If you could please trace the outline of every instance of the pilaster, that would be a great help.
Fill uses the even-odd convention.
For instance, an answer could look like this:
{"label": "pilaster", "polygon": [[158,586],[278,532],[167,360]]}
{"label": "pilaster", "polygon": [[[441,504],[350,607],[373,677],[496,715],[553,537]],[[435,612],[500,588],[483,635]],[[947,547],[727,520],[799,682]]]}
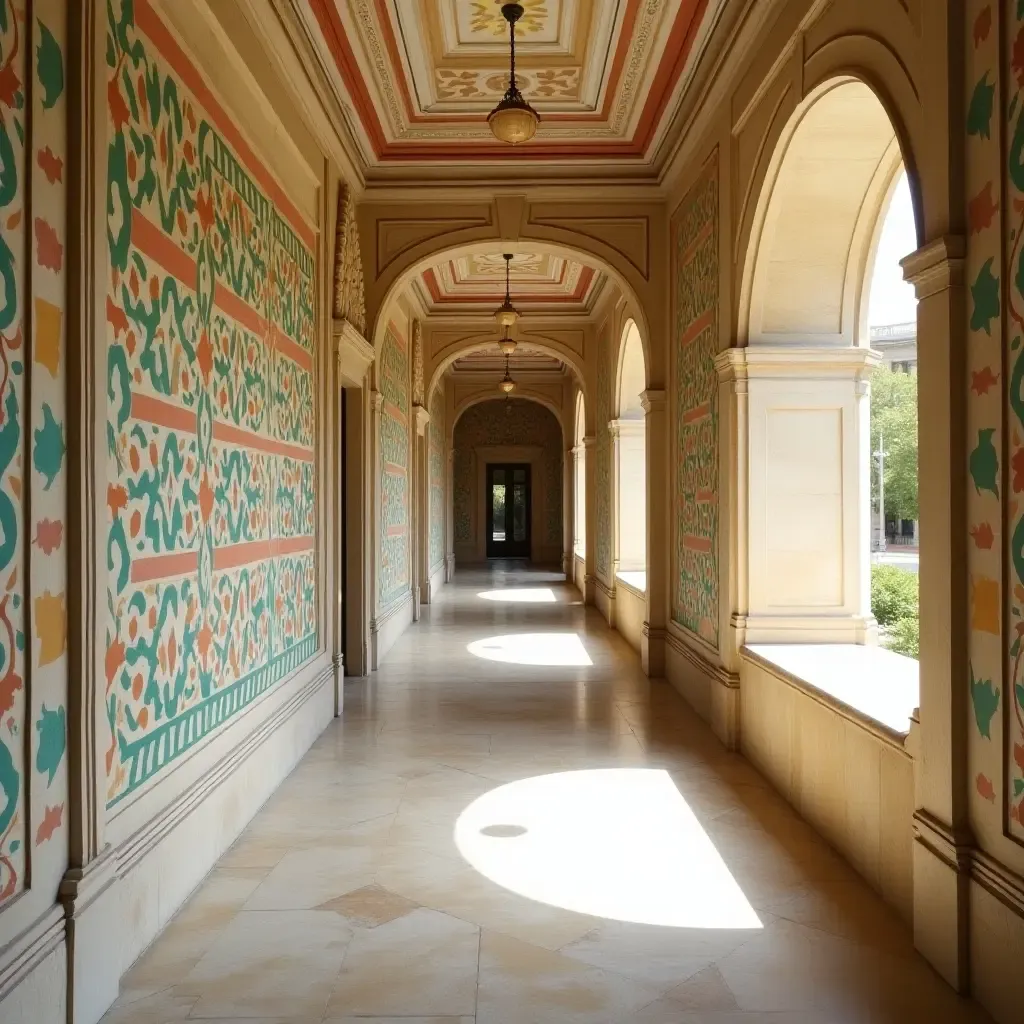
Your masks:
{"label": "pilaster", "polygon": [[583,437],[586,497],[585,498],[585,576],[584,603],[593,606],[596,602],[596,502],[597,484],[596,435]]}
{"label": "pilaster", "polygon": [[919,450],[920,559],[920,754],[915,760],[914,871],[914,927],[916,947],[951,985],[963,992],[968,989],[969,868],[966,853],[971,844],[967,811],[967,725],[969,718],[966,683],[969,677],[967,639],[968,607],[966,492],[966,317],[964,287],[965,242],[961,236],[942,236],[903,259],[904,278],[914,285],[918,300],[918,338],[925,355],[918,364],[919,437],[927,440]]}
{"label": "pilaster", "polygon": [[646,454],[646,533],[647,613],[641,639],[641,661],[644,672],[650,677],[664,678],[666,662],[665,644],[668,604],[668,572],[670,544],[668,510],[672,504],[669,488],[668,437],[666,392],[661,389],[647,389],[640,395],[645,417],[644,430]]}

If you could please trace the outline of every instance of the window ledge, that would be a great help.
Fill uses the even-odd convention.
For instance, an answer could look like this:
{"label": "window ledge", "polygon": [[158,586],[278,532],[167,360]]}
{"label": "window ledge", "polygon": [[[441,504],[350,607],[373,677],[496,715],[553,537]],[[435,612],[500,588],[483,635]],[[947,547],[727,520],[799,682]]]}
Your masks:
{"label": "window ledge", "polygon": [[647,574],[645,569],[640,571],[619,571],[616,575],[617,580],[626,586],[624,587],[642,597],[646,597],[646,588]]}
{"label": "window ledge", "polygon": [[758,644],[744,647],[743,653],[824,702],[851,716],[902,745],[910,732],[913,716],[919,705],[919,666],[917,661],[879,647],[847,644],[813,644],[791,645]]}

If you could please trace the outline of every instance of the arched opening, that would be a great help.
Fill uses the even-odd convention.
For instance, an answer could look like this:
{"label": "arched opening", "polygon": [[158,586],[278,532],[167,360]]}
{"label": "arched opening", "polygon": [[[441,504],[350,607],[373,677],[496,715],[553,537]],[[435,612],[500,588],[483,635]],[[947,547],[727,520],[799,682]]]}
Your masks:
{"label": "arched opening", "polygon": [[561,425],[551,409],[539,401],[520,397],[491,399],[470,404],[456,420],[453,433],[453,510],[455,558],[458,564],[481,565],[494,558],[527,558],[536,566],[561,566],[563,537],[562,500],[563,435]]}
{"label": "arched opening", "polygon": [[642,398],[646,385],[646,370],[640,333],[634,321],[630,319],[623,328],[619,353],[615,395],[616,418],[612,425],[614,452],[614,558],[616,575],[638,589],[646,591],[646,426]]}
{"label": "arched opening", "polygon": [[576,399],[573,448],[573,549],[575,558],[586,559],[586,489],[585,400],[582,392],[578,392]]}
{"label": "arched opening", "polygon": [[[741,537],[746,564],[746,643],[810,642],[875,643],[879,634],[871,605],[872,448],[870,405],[871,382],[883,357],[875,349],[872,326],[887,283],[900,281],[899,260],[916,246],[913,209],[897,132],[879,97],[859,79],[841,78],[827,82],[802,102],[787,126],[770,163],[755,217],[743,285],[739,331],[748,343],[735,359],[747,381],[746,468],[740,486],[747,499],[745,536]],[[902,236],[894,240],[886,219],[889,210],[901,219]]]}

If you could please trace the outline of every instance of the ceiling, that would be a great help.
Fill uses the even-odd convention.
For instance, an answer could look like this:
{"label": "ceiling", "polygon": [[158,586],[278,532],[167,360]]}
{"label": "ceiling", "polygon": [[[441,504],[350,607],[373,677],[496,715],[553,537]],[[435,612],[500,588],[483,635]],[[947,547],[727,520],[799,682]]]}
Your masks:
{"label": "ceiling", "polygon": [[[495,381],[500,380],[505,371],[505,361],[496,344],[492,347],[470,353],[455,360],[449,371],[456,377],[485,374],[494,376]],[[531,346],[520,343],[509,361],[510,372],[514,378],[527,374],[547,373],[562,373],[565,366],[562,362]]]}
{"label": "ceiling", "polygon": [[[510,262],[510,291],[513,303],[521,313],[586,313],[591,310],[600,292],[604,277],[591,267],[570,259],[545,253],[516,252]],[[473,254],[442,261],[425,269],[415,283],[423,307],[429,313],[490,313],[503,302],[505,291],[505,261],[501,254]]]}
{"label": "ceiling", "polygon": [[522,91],[543,117],[535,140],[514,149],[493,139],[485,118],[507,86],[509,33],[500,13],[501,0],[309,0],[297,6],[361,143],[369,166],[399,162],[506,161],[510,158],[564,163],[574,158],[642,162],[666,125],[720,0],[522,0],[526,11],[517,28],[517,75]]}

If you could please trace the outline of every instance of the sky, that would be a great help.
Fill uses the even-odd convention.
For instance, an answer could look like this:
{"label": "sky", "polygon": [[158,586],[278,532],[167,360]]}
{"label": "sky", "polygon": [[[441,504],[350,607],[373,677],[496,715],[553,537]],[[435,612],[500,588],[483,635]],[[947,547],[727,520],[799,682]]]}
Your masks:
{"label": "sky", "polygon": [[913,286],[903,281],[899,260],[917,248],[916,231],[910,191],[905,170],[897,183],[883,226],[877,250],[869,300],[869,328],[916,320],[916,302]]}

